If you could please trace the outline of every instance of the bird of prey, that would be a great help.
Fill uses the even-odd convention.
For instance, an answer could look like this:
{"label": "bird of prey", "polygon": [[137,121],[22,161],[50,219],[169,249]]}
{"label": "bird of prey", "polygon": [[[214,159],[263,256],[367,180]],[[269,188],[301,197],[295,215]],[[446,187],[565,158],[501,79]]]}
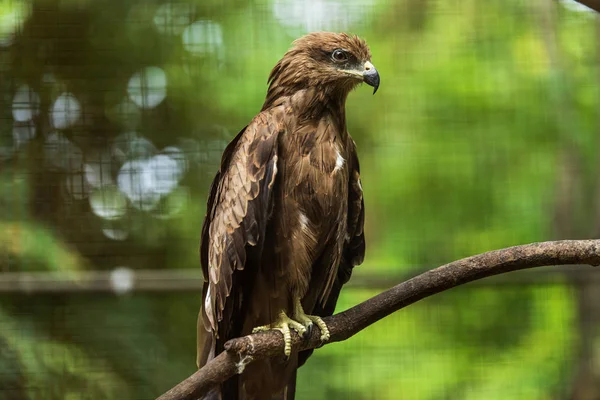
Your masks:
{"label": "bird of prey", "polygon": [[320,317],[332,315],[342,285],[349,280],[353,267],[363,262],[365,246],[363,227],[364,215],[363,198],[356,147],[346,128],[345,103],[350,91],[363,81],[377,90],[380,81],[379,74],[371,62],[371,52],[363,39],[342,33],[317,32],[298,38],[270,73],[266,98],[260,112],[233,140],[225,149],[219,170],[211,186],[202,232],[200,256],[205,280],[202,305],[198,322],[198,367],[222,352],[227,340],[262,330],[273,329],[281,331],[285,340],[284,357],[250,364],[242,373],[231,378],[210,394],[209,398],[232,399],[293,399],[297,369],[313,351],[291,352],[291,329],[302,335],[316,327],[320,330],[322,342],[329,339],[329,329]]}

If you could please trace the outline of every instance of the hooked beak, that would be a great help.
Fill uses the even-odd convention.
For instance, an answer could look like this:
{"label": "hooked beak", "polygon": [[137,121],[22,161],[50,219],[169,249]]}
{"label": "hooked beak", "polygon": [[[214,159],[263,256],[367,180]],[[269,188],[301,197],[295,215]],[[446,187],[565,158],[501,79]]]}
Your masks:
{"label": "hooked beak", "polygon": [[380,77],[378,72],[371,62],[367,61],[364,65],[364,69],[362,73],[363,81],[374,88],[373,94],[375,94],[378,89],[380,82]]}

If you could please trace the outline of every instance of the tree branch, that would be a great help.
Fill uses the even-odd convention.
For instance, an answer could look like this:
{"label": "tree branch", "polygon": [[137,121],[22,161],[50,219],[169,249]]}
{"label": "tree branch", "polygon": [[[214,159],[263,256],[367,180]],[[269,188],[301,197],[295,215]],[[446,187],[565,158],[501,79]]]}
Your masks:
{"label": "tree branch", "polygon": [[600,13],[600,0],[574,0],[576,1],[581,4],[582,4],[595,11]]}
{"label": "tree branch", "polygon": [[[596,266],[600,265],[600,240],[569,240],[537,243],[513,247],[489,252],[456,261],[426,272],[404,282],[339,314],[324,319],[330,330],[331,338],[327,344],[345,340],[374,323],[396,311],[427,297],[465,283],[506,272],[543,266],[585,264]],[[206,393],[213,387],[237,373],[241,373],[246,365],[254,361],[267,358],[282,358],[284,342],[281,333],[272,331],[250,335],[228,341],[225,345],[226,350],[209,362],[205,366],[161,396],[156,400],[194,400]],[[296,334],[292,334],[293,347],[295,351],[320,347],[319,330],[315,329],[307,340],[303,340]]]}

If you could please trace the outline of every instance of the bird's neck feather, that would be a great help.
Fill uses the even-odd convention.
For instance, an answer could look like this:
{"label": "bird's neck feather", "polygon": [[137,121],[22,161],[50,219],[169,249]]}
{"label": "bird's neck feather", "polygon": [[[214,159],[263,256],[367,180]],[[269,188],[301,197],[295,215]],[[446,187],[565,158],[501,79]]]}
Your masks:
{"label": "bird's neck feather", "polygon": [[297,118],[312,120],[322,118],[324,114],[328,114],[339,120],[335,122],[345,131],[346,124],[345,117],[345,105],[349,89],[333,86],[313,87],[298,89],[287,88],[275,85],[270,85],[262,110],[266,110],[275,106],[282,105],[289,102],[295,113]]}

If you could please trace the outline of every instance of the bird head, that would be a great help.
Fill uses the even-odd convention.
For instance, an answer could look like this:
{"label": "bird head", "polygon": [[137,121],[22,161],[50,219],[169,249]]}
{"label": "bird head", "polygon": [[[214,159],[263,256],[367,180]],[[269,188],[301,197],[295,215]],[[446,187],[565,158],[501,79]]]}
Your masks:
{"label": "bird head", "polygon": [[344,33],[317,32],[306,35],[294,41],[293,46],[274,67],[269,78],[270,90],[275,89],[282,94],[293,94],[291,92],[312,87],[317,87],[345,95],[357,85],[363,82],[375,88],[373,94],[379,88],[380,78],[378,72],[371,62],[371,53],[365,41],[355,36],[351,36]]}

